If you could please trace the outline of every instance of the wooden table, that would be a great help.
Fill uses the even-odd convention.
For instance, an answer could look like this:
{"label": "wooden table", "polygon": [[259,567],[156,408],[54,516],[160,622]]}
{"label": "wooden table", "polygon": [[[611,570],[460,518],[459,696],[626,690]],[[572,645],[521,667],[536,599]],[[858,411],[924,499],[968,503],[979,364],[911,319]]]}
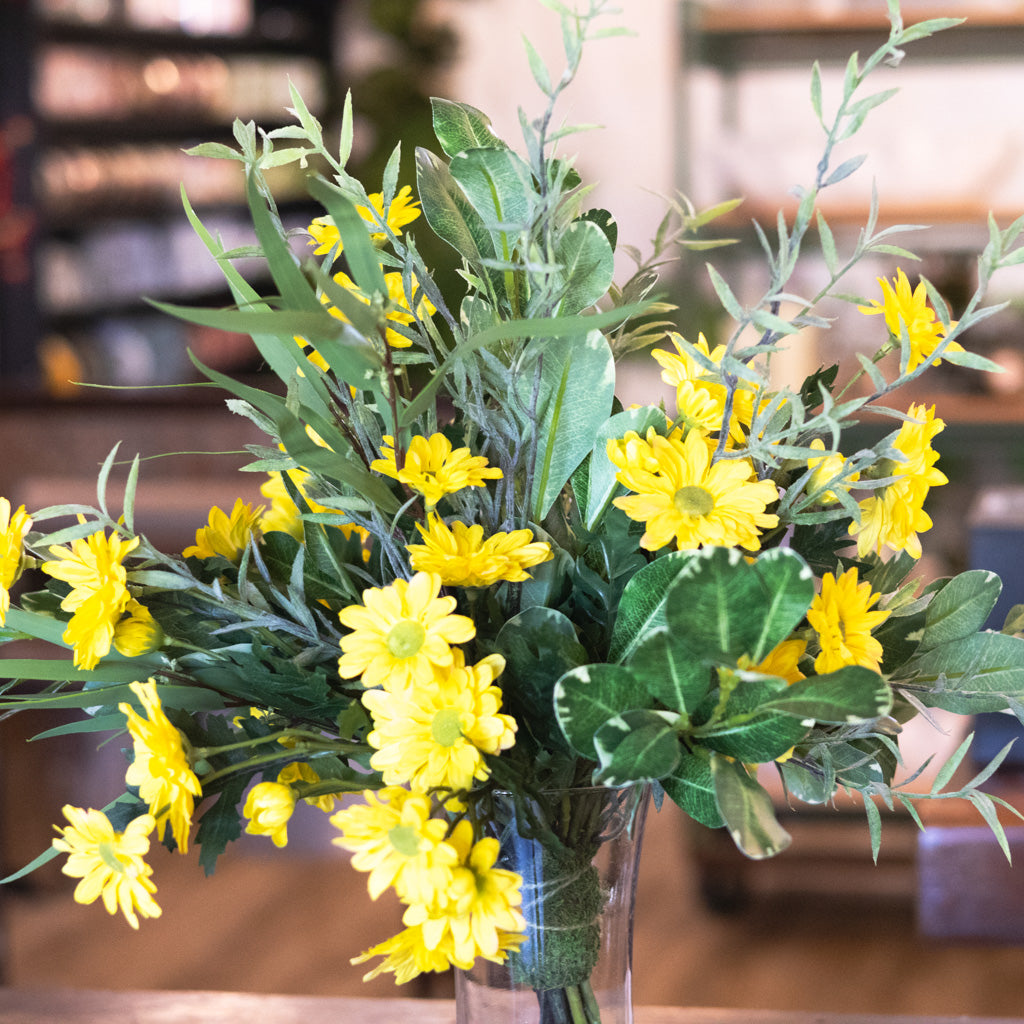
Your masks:
{"label": "wooden table", "polygon": [[[0,1024],[42,1024],[55,1021],[64,1024],[453,1024],[455,1017],[454,1003],[447,1000],[300,997],[211,992],[104,992],[60,990],[0,989]],[[883,1016],[856,1014],[805,1013],[785,1011],[656,1007],[636,1008],[634,1024],[955,1024],[1024,1024],[1024,1018]]]}

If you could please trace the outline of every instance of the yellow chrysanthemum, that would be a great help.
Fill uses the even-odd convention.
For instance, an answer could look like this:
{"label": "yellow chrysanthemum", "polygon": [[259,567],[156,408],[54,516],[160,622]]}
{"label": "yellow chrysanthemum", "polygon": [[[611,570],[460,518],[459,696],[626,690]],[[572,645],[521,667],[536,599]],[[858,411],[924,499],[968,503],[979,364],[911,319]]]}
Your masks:
{"label": "yellow chrysanthemum", "polygon": [[422,926],[405,927],[401,932],[366,950],[358,956],[351,959],[351,963],[359,964],[378,956],[385,958],[362,977],[364,981],[370,981],[384,973],[394,973],[396,984],[404,984],[425,972],[444,972],[453,965],[449,951],[442,946],[428,948],[424,940]]}
{"label": "yellow chrysanthemum", "polygon": [[520,945],[527,924],[520,911],[522,878],[514,872],[495,867],[500,850],[499,840],[488,837],[473,843],[472,825],[464,820],[456,825],[447,842],[459,852],[459,865],[454,869],[444,905],[436,908],[421,904],[410,906],[403,915],[403,925],[421,927],[423,940],[427,947],[446,949],[454,964],[464,968],[472,965],[477,957],[499,962],[505,959],[505,950]]}
{"label": "yellow chrysanthemum", "polygon": [[436,573],[444,586],[485,587],[501,581],[521,582],[532,578],[525,570],[552,558],[550,544],[533,540],[533,533],[528,529],[496,533],[484,539],[482,526],[476,524],[469,526],[456,520],[450,527],[435,513],[429,513],[426,527],[416,524],[425,543],[407,546],[413,570]]}
{"label": "yellow chrysanthemum", "polygon": [[136,657],[155,650],[162,644],[164,636],[163,631],[147,608],[132,598],[126,608],[127,616],[122,618],[114,625],[113,644],[118,652],[125,657]]}
{"label": "yellow chrysanthemum", "polygon": [[[859,311],[867,315],[882,314],[889,332],[895,340],[899,341],[905,328],[909,340],[910,350],[907,370],[911,371],[928,360],[946,333],[946,329],[928,304],[927,289],[922,280],[913,291],[905,273],[899,267],[891,285],[885,278],[877,278],[883,293],[882,303],[874,299],[869,306],[859,306]],[[946,348],[945,352],[964,352],[963,347],[953,340]],[[942,359],[935,359],[931,365],[938,365]]]}
{"label": "yellow chrysanthemum", "polygon": [[71,585],[72,590],[61,602],[62,609],[73,613],[63,635],[63,640],[74,648],[74,666],[91,670],[110,650],[116,626],[131,599],[127,586],[127,575],[122,561],[139,545],[139,538],[124,539],[115,533],[108,536],[101,530],[85,538],[76,540],[68,547],[53,546],[49,550],[55,559],[43,563],[41,567],[44,572]]}
{"label": "yellow chrysanthemum", "polygon": [[[407,293],[402,273],[397,271],[384,273],[384,281],[389,296],[385,317],[389,323],[404,326],[431,316],[436,312],[436,308],[419,287],[415,274],[411,279],[412,294],[418,298],[414,312],[410,297]],[[344,271],[334,274],[335,282],[350,292],[363,303],[369,305],[370,300]],[[384,334],[387,345],[397,349],[411,347],[412,340],[389,326]],[[348,323],[347,318],[341,310],[332,305],[328,305],[329,314]]]}
{"label": "yellow chrysanthemum", "polygon": [[504,669],[504,658],[494,653],[472,666],[465,666],[462,651],[456,651],[452,668],[435,672],[433,680],[393,693],[380,690],[367,691],[361,698],[373,717],[374,727],[366,740],[376,751],[369,764],[381,772],[387,785],[409,785],[414,791],[427,792],[436,789],[452,792],[469,789],[475,781],[483,781],[491,773],[483,755],[493,755],[514,745],[516,724],[511,716],[500,713],[502,692],[493,682]]}
{"label": "yellow chrysanthemum", "polygon": [[93,809],[85,810],[68,805],[62,809],[69,826],[54,826],[59,835],[52,843],[54,848],[69,855],[61,871],[70,877],[82,879],[75,888],[74,900],[86,906],[101,897],[108,913],[114,915],[119,909],[132,928],[139,929],[138,913],[147,918],[160,917],[161,909],[152,897],[157,888],[151,879],[152,869],[143,859],[150,849],[150,836],[155,824],[151,815],[143,815],[130,822],[123,832],[116,832],[104,812]]}
{"label": "yellow chrysanthemum", "polygon": [[[307,762],[292,762],[279,772],[277,778],[277,782],[290,786],[296,783],[314,785],[322,781],[319,775]],[[332,792],[316,796],[308,796],[303,798],[307,804],[316,807],[325,813],[331,813],[334,809],[336,798]]]}
{"label": "yellow chrysanthemum", "polygon": [[934,406],[926,409],[923,405],[911,405],[907,419],[902,425],[892,446],[904,456],[901,461],[889,464],[889,473],[897,478],[893,483],[860,502],[860,522],[851,523],[849,530],[850,536],[856,536],[859,556],[888,547],[895,551],[906,551],[916,558],[921,557],[922,549],[919,534],[931,529],[932,521],[922,507],[931,487],[948,483],[947,477],[935,466],[939,456],[931,446],[931,441],[944,427],[944,422],[934,417]]}
{"label": "yellow chrysanthemum", "polygon": [[[808,468],[812,470],[806,489],[811,493],[839,478],[847,461],[841,453],[834,453],[808,459]],[[834,490],[825,490],[817,499],[824,504],[834,504],[837,500]],[[839,486],[844,490],[849,490],[849,485],[859,480],[859,471],[844,477]],[[811,441],[810,447],[820,451],[825,451],[824,441],[820,438],[816,438]]]}
{"label": "yellow chrysanthemum", "polygon": [[351,805],[333,815],[329,820],[342,834],[331,841],[352,854],[352,867],[368,874],[368,893],[374,901],[391,886],[403,901],[432,905],[443,899],[451,880],[451,873],[458,860],[457,851],[445,841],[448,828],[446,820],[431,817],[430,797],[399,787],[387,787],[378,791],[367,790],[363,794],[363,803]]}
{"label": "yellow chrysanthemum", "polygon": [[419,572],[409,581],[399,579],[388,587],[368,589],[362,592],[363,605],[352,605],[341,610],[338,620],[352,631],[341,639],[340,646],[343,653],[339,661],[339,673],[344,678],[361,677],[364,686],[398,690],[415,683],[430,682],[435,667],[446,668],[453,664],[452,644],[464,643],[476,636],[473,619],[453,613],[457,603],[453,596],[440,597],[441,581],[436,574]]}
{"label": "yellow chrysanthemum", "polygon": [[182,735],[169,720],[163,710],[154,679],[143,682],[133,682],[130,688],[138,699],[145,714],[141,716],[129,703],[119,703],[119,710],[126,716],[128,729],[134,744],[134,758],[126,773],[126,780],[129,785],[138,787],[140,798],[148,804],[150,813],[154,818],[160,840],[164,838],[168,825],[179,852],[186,853],[195,800],[202,792],[201,785],[191,766]]}
{"label": "yellow chrysanthemum", "polygon": [[259,536],[259,524],[265,506],[255,506],[238,498],[235,502],[230,515],[215,505],[209,512],[208,525],[196,531],[195,544],[186,548],[182,553],[186,557],[210,558],[219,556],[233,562],[238,560],[252,538]]}
{"label": "yellow chrysanthemum", "polygon": [[248,834],[269,836],[276,847],[281,848],[287,846],[287,826],[293,814],[297,796],[290,786],[282,782],[264,781],[253,786],[250,790],[243,808],[243,814],[248,820],[245,830]]}
{"label": "yellow chrysanthemum", "polygon": [[[403,227],[420,217],[419,202],[413,199],[410,185],[403,187],[389,205],[385,214],[383,193],[372,193],[367,196],[371,207],[357,205],[356,209],[364,221],[376,229],[383,222],[394,235],[401,236]],[[328,254],[333,248],[342,252],[342,244],[338,230],[331,217],[318,217],[310,224],[308,230],[312,238],[311,244],[315,244],[314,255]],[[388,238],[384,231],[375,231],[370,234],[374,245],[383,245]]]}
{"label": "yellow chrysanthemum", "polygon": [[6,498],[0,497],[0,626],[5,624],[7,612],[10,606],[10,589],[21,575],[24,562],[23,546],[25,538],[32,526],[32,520],[26,513],[24,506],[20,506],[12,515],[10,502]]}
{"label": "yellow chrysanthemum", "polygon": [[371,461],[370,468],[402,483],[423,495],[428,509],[432,509],[447,494],[458,492],[464,488],[484,486],[487,480],[502,479],[501,468],[489,467],[487,457],[472,454],[468,447],[453,448],[450,441],[442,434],[436,432],[428,438],[418,435],[412,437],[405,455],[402,467],[398,467],[393,436],[383,435],[382,458]]}
{"label": "yellow chrysanthemum", "polygon": [[872,592],[869,582],[858,582],[858,569],[850,568],[837,579],[832,573],[823,574],[820,593],[815,597],[807,613],[807,620],[818,635],[820,651],[814,663],[815,670],[821,674],[831,672],[848,665],[858,665],[878,672],[883,654],[882,646],[870,633],[890,616],[890,611],[871,610],[881,595]]}
{"label": "yellow chrysanthemum", "polygon": [[[688,426],[695,426],[703,432],[717,432],[721,431],[725,410],[727,389],[719,373],[710,370],[696,360],[681,344],[681,336],[673,333],[668,336],[675,349],[675,353],[664,349],[652,349],[652,356],[662,367],[662,380],[676,389],[677,411],[680,418]],[[730,437],[737,441],[742,439],[753,418],[754,387],[741,380],[733,395],[732,416],[729,428]],[[694,347],[713,364],[720,364],[725,352],[724,344],[711,349],[702,332]]]}
{"label": "yellow chrysanthemum", "polygon": [[800,669],[799,663],[806,650],[807,644],[806,640],[798,638],[790,638],[781,642],[752,669],[757,672],[783,679],[790,685],[806,677]]}
{"label": "yellow chrysanthemum", "polygon": [[680,550],[697,548],[703,545],[738,546],[754,552],[760,548],[760,530],[778,525],[778,517],[763,510],[778,497],[772,481],[757,481],[752,464],[747,459],[724,459],[712,464],[708,443],[697,431],[690,431],[684,439],[677,431],[666,439],[650,428],[645,442],[634,432],[608,442],[608,458],[618,468],[617,481],[637,494],[614,499],[613,503],[634,520],[647,524],[640,546],[656,551],[674,540]]}

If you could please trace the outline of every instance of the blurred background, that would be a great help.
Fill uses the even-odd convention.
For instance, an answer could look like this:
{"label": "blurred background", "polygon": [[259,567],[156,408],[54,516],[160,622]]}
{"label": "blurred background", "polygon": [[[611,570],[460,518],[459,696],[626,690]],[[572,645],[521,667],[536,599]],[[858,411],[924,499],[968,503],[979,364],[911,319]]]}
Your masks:
{"label": "blurred background", "polygon": [[[374,191],[395,142],[403,138],[402,182],[414,185],[413,146],[432,146],[428,98],[435,93],[473,104],[492,117],[496,133],[516,145],[520,105],[530,114],[542,109],[520,39],[527,35],[555,74],[562,68],[558,18],[539,0],[1,0],[0,5],[0,437],[0,493],[32,509],[58,501],[91,500],[97,467],[118,440],[124,455],[178,453],[144,463],[136,516],[151,539],[180,551],[213,506],[255,496],[259,482],[237,472],[255,428],[224,410],[222,395],[197,383],[187,350],[217,369],[258,380],[261,368],[248,339],[186,326],[155,313],[142,297],[216,306],[228,303],[220,273],[182,215],[181,186],[207,226],[235,246],[251,240],[239,164],[187,156],[182,151],[204,141],[230,142],[233,118],[271,128],[288,122],[289,80],[335,139],[346,90],[352,89],[357,138],[350,169]],[[909,820],[888,820],[879,866],[872,866],[866,825],[849,807],[790,817],[795,847],[770,864],[748,864],[669,806],[650,820],[640,885],[634,988],[639,1002],[870,1012],[1010,1014],[1024,1006],[1024,877],[1007,869],[971,811],[944,815],[925,846]],[[608,24],[625,24],[632,34],[594,42],[559,112],[566,123],[601,125],[560,144],[595,188],[592,203],[614,211],[622,241],[647,253],[669,198],[682,190],[700,209],[739,195],[746,201],[713,233],[738,239],[711,257],[744,298],[758,295],[764,274],[752,220],[774,230],[775,209],[795,210],[790,187],[812,180],[824,137],[810,104],[810,63],[820,59],[826,111],[837,104],[848,54],[873,51],[887,35],[886,0],[631,0]],[[164,915],[135,934],[96,907],[77,907],[56,864],[0,892],[0,978],[9,985],[237,989],[304,993],[392,993],[390,981],[364,987],[347,958],[398,929],[398,908],[372,905],[316,812],[306,808],[284,853],[249,839],[205,882],[193,857],[154,860]],[[881,225],[933,224],[893,238],[922,255],[919,265],[882,256],[862,263],[844,285],[847,292],[875,298],[878,277],[902,268],[933,280],[956,314],[972,293],[989,210],[1003,228],[1024,211],[1024,128],[1018,100],[1024,80],[1024,4],[1010,0],[904,1],[904,17],[965,16],[966,25],[910,47],[901,67],[880,69],[870,89],[899,88],[837,157],[871,154],[860,173],[827,193],[821,203],[841,249],[853,246],[877,184]],[[906,401],[935,401],[948,426],[936,442],[950,484],[933,492],[924,577],[975,567],[1000,570],[1007,588],[992,625],[1024,596],[1024,279],[1016,269],[997,276],[988,300],[1008,305],[963,340],[1006,368],[999,377],[941,367]],[[65,801],[102,806],[118,788],[124,760],[115,743],[99,757],[81,743],[24,742],[40,725],[25,714],[0,722],[0,873],[14,871],[45,847]],[[877,347],[879,325],[837,305],[831,331],[804,334],[779,370],[793,378]],[[686,338],[723,332],[700,258],[684,257],[666,270],[665,287]],[[275,183],[285,223],[302,228],[313,212],[293,168],[284,168]],[[630,362],[620,398],[655,401],[663,387],[645,359]],[[814,293],[824,273],[813,232],[792,291]],[[981,758],[1001,746],[1007,722],[979,722]],[[962,735],[924,724],[919,748],[955,747]],[[448,980],[416,982],[414,995],[447,995]],[[997,782],[1012,794],[1018,785],[1012,770]],[[892,428],[868,422],[863,441]],[[633,268],[620,252],[620,278]]]}

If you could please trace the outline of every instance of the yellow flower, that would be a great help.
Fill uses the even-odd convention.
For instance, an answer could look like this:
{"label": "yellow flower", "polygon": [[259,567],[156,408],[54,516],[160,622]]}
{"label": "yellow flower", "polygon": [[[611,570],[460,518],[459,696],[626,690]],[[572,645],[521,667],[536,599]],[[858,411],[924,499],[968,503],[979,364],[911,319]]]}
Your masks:
{"label": "yellow flower", "polygon": [[682,438],[677,430],[668,439],[649,429],[645,443],[631,430],[625,438],[609,440],[607,450],[610,461],[618,468],[617,481],[637,494],[614,499],[613,503],[634,520],[644,522],[647,528],[640,543],[647,550],[657,550],[674,540],[679,550],[698,548],[702,545],[739,546],[754,552],[760,548],[759,529],[777,526],[778,517],[763,510],[778,497],[775,486],[770,480],[758,481],[749,459],[724,459],[712,464],[708,442],[694,430]]}
{"label": "yellow flower", "polygon": [[860,522],[850,523],[849,534],[857,537],[858,555],[862,557],[872,550],[880,551],[883,546],[898,551],[905,550],[915,558],[921,557],[922,549],[918,534],[929,530],[933,522],[922,508],[930,488],[947,483],[947,477],[934,466],[939,456],[931,447],[931,441],[944,427],[944,422],[934,417],[934,407],[912,404],[892,446],[903,456],[902,461],[890,464],[889,473],[897,478],[893,483],[860,502]]}
{"label": "yellow flower", "polygon": [[390,435],[384,435],[381,450],[383,457],[370,463],[371,469],[397,480],[423,495],[429,510],[434,508],[444,495],[460,491],[464,488],[484,486],[487,479],[502,479],[502,469],[488,466],[487,457],[472,454],[468,447],[453,449],[451,443],[443,434],[435,433],[428,438],[418,435],[412,437],[405,455],[402,468],[398,469],[394,440]]}
{"label": "yellow flower", "polygon": [[799,662],[806,650],[807,644],[805,640],[798,638],[791,638],[781,642],[753,668],[753,671],[783,679],[791,684],[805,678],[804,674],[799,667]]}
{"label": "yellow flower", "polygon": [[[388,294],[388,304],[385,316],[387,321],[402,326],[407,326],[415,320],[422,320],[436,313],[436,308],[420,289],[415,274],[411,279],[412,294],[418,296],[414,312],[406,290],[402,272],[388,272],[383,275]],[[344,272],[339,272],[334,275],[334,280],[345,289],[350,291],[363,303],[369,305],[371,300],[360,291],[353,280]],[[408,348],[413,344],[409,338],[389,326],[385,333],[385,339],[388,345],[394,348]],[[347,323],[347,317],[335,306],[329,305],[328,310],[331,315]],[[323,301],[328,301],[325,295]]]}
{"label": "yellow flower", "polygon": [[257,784],[250,789],[242,812],[249,820],[245,829],[247,834],[269,836],[276,847],[283,848],[287,843],[287,825],[293,813],[297,797],[289,785],[278,782],[265,781]]}
{"label": "yellow flower", "polygon": [[[312,785],[319,783],[321,779],[317,772],[306,762],[292,762],[280,771],[277,778],[277,782],[291,786],[296,783],[302,783]],[[333,811],[336,799],[334,793],[327,793],[317,796],[311,796],[303,798],[307,804],[316,807],[326,813]]]}
{"label": "yellow flower", "polygon": [[[842,454],[836,453],[808,459],[808,468],[812,470],[807,486],[808,492],[812,493],[840,476],[846,461]],[[834,490],[827,490],[817,497],[824,504],[834,504],[837,500]],[[855,472],[844,478],[838,486],[845,490],[849,490],[849,485],[859,479],[859,473]],[[821,451],[825,450],[824,440],[815,437],[811,442],[810,447]]]}
{"label": "yellow flower", "polygon": [[363,976],[363,981],[369,981],[386,972],[394,972],[396,984],[404,984],[425,972],[444,972],[452,966],[452,959],[444,947],[428,948],[423,938],[423,930],[421,926],[407,928],[386,940],[366,950],[358,956],[351,959],[351,963],[358,964],[381,955],[384,960]]}
{"label": "yellow flower", "polygon": [[32,526],[32,520],[27,516],[24,506],[20,506],[12,515],[10,503],[7,498],[0,497],[0,626],[5,624],[7,612],[10,606],[10,589],[20,576],[24,564],[23,547],[25,538]]}
{"label": "yellow flower", "polygon": [[62,609],[73,613],[63,636],[64,641],[73,647],[75,667],[91,669],[109,652],[116,626],[131,599],[127,587],[127,574],[122,562],[126,556],[139,545],[139,537],[125,540],[115,533],[108,536],[101,530],[85,538],[73,541],[70,547],[53,546],[49,549],[55,560],[44,562],[41,567],[44,572],[71,585],[72,590],[61,602]]}
{"label": "yellow flower", "polygon": [[130,688],[141,704],[146,716],[140,715],[129,703],[119,703],[119,710],[126,716],[128,729],[134,743],[134,758],[126,773],[127,784],[138,787],[140,797],[148,804],[150,813],[154,817],[160,840],[164,838],[168,825],[178,850],[186,853],[195,800],[202,792],[200,782],[191,767],[181,734],[168,719],[161,705],[155,681],[151,679],[146,682],[133,682]]}
{"label": "yellow flower", "polygon": [[331,842],[353,854],[352,865],[356,870],[368,873],[368,892],[373,901],[392,886],[402,900],[433,905],[443,899],[451,880],[451,872],[458,859],[457,851],[445,841],[448,828],[446,820],[431,817],[431,800],[425,795],[412,793],[402,787],[387,787],[378,791],[367,790],[363,794],[364,803],[351,805],[331,816],[330,821],[342,834]]}
{"label": "yellow flower", "polygon": [[[867,315],[882,314],[889,332],[896,341],[900,340],[905,328],[909,341],[910,351],[907,370],[912,371],[918,366],[927,361],[946,334],[946,330],[928,303],[927,290],[922,280],[912,292],[907,275],[899,267],[892,286],[885,278],[877,278],[883,292],[883,301],[872,300],[870,306],[859,306],[859,311]],[[946,352],[964,352],[963,347],[953,340],[946,348]],[[938,365],[942,359],[935,359],[931,365]]]}
{"label": "yellow flower", "polygon": [[59,834],[52,842],[53,848],[70,855],[61,871],[70,877],[82,879],[75,888],[74,899],[80,904],[87,905],[102,897],[105,908],[111,916],[120,910],[133,929],[140,928],[137,913],[147,918],[160,917],[161,909],[152,897],[157,888],[151,879],[152,869],[143,859],[150,849],[149,835],[155,824],[151,815],[145,814],[132,820],[123,832],[116,832],[104,812],[93,809],[85,810],[68,805],[62,809],[69,826],[54,826]]}
{"label": "yellow flower", "polygon": [[489,777],[490,770],[483,755],[494,755],[514,745],[516,724],[511,716],[499,713],[503,693],[493,682],[504,668],[504,658],[494,653],[473,666],[465,666],[462,652],[457,650],[453,666],[446,671],[438,670],[430,682],[416,684],[398,693],[370,689],[361,698],[373,717],[374,727],[366,741],[378,751],[371,757],[370,766],[381,772],[387,785],[409,784],[414,791],[425,792],[437,789],[455,793]]}
{"label": "yellow flower", "polygon": [[265,507],[244,503],[240,498],[235,501],[230,516],[216,506],[211,508],[208,518],[208,525],[197,530],[194,544],[183,551],[184,557],[210,558],[220,556],[232,562],[236,561],[252,539],[259,536],[259,521]]}
{"label": "yellow flower", "polygon": [[363,605],[351,605],[341,610],[338,620],[352,631],[340,640],[339,674],[344,678],[360,677],[367,688],[382,686],[390,690],[397,690],[417,682],[429,682],[435,667],[446,668],[453,663],[452,645],[466,642],[475,636],[475,625],[469,617],[452,614],[456,606],[455,597],[440,597],[441,580],[436,574],[419,572],[409,581],[399,579],[388,587],[363,590]]}
{"label": "yellow flower", "polygon": [[[413,199],[410,186],[404,186],[390,203],[385,215],[383,193],[373,193],[368,195],[370,207],[360,205],[356,207],[363,220],[376,229],[383,221],[394,235],[401,236],[403,227],[420,217],[419,202]],[[339,231],[330,217],[320,217],[313,220],[308,229],[316,248],[313,254],[318,255],[327,253],[336,248],[340,253],[342,246]],[[375,231],[370,235],[374,245],[383,245],[387,239],[385,232]]]}
{"label": "yellow flower", "polygon": [[114,626],[113,644],[117,651],[125,657],[135,657],[155,650],[162,644],[164,636],[162,629],[152,616],[148,609],[132,598],[126,607],[127,617],[119,620]]}
{"label": "yellow flower", "polygon": [[858,582],[858,569],[850,568],[837,579],[831,572],[822,577],[820,593],[814,599],[807,613],[807,619],[818,635],[820,651],[814,663],[815,670],[822,675],[848,665],[857,665],[879,672],[883,651],[881,644],[871,635],[871,631],[887,619],[891,612],[871,609],[881,596],[872,592],[869,582]]}
{"label": "yellow flower", "polygon": [[482,526],[475,524],[470,526],[458,521],[452,523],[450,528],[436,513],[429,513],[426,527],[416,524],[425,544],[407,545],[413,570],[437,573],[444,586],[485,587],[500,581],[521,582],[532,578],[525,570],[552,558],[550,545],[545,542],[534,542],[532,532],[527,529],[496,533],[484,539]]}

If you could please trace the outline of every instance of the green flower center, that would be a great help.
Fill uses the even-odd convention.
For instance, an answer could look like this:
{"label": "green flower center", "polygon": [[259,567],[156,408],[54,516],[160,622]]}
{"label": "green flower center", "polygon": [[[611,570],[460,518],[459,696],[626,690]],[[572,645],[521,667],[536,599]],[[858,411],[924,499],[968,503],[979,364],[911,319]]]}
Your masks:
{"label": "green flower center", "polygon": [[118,856],[113,844],[107,841],[103,841],[98,844],[97,851],[100,859],[108,868],[120,874],[126,874],[126,865],[122,859]]}
{"label": "green flower center", "polygon": [[388,838],[394,850],[403,856],[412,858],[419,853],[419,837],[416,831],[412,826],[404,825],[398,825],[391,828],[388,832]]}
{"label": "green flower center", "polygon": [[424,628],[419,622],[412,620],[402,620],[395,624],[388,633],[386,643],[389,653],[397,659],[404,659],[412,657],[420,651],[424,644],[426,637],[426,632]]}
{"label": "green flower center", "polygon": [[713,495],[703,487],[691,485],[680,487],[673,496],[674,509],[682,515],[699,516],[706,516],[710,514],[715,504]]}
{"label": "green flower center", "polygon": [[435,742],[444,747],[452,747],[462,735],[462,728],[459,713],[456,708],[445,708],[438,712],[434,717],[431,728],[431,735]]}

